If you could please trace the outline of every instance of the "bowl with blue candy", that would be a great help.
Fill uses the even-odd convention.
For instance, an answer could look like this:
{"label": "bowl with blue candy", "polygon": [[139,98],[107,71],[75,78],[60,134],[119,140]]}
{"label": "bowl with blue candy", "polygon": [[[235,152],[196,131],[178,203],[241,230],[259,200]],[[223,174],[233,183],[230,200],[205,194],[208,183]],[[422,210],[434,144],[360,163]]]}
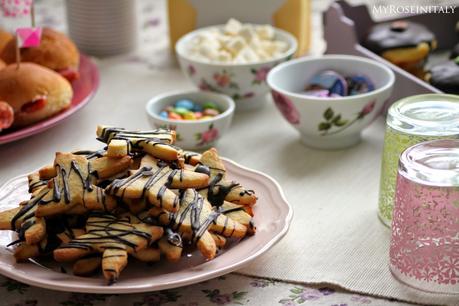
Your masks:
{"label": "bowl with blue candy", "polygon": [[391,94],[395,80],[395,75],[389,68],[379,62],[361,57],[348,55],[325,55],[317,57],[304,57],[281,64],[270,71],[267,78],[275,104],[282,115],[300,134],[302,142],[308,146],[323,149],[337,149],[351,146],[357,144],[361,139],[361,133],[380,113]]}
{"label": "bowl with blue candy", "polygon": [[153,128],[162,128],[171,129],[176,131],[176,144],[183,148],[193,150],[203,150],[216,145],[217,142],[228,129],[231,123],[235,108],[235,104],[232,98],[226,95],[209,92],[197,91],[175,91],[158,95],[149,100],[146,106],[147,115]]}

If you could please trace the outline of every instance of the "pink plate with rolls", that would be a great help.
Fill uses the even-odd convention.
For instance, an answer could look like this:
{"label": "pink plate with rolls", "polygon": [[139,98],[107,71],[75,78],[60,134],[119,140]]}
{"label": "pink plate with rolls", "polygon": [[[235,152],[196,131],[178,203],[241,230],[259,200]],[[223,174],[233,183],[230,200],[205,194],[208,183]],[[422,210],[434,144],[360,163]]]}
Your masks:
{"label": "pink plate with rolls", "polygon": [[[6,247],[10,242],[16,239],[16,233],[11,231],[0,231],[0,274],[24,283],[34,286],[61,291],[72,292],[115,294],[120,294],[155,291],[188,285],[204,281],[240,269],[250,263],[256,264],[256,259],[277,243],[287,232],[293,216],[293,211],[286,199],[279,184],[273,179],[265,174],[242,166],[228,159],[223,159],[225,166],[230,177],[250,189],[255,190],[258,200],[254,208],[254,222],[257,229],[256,234],[245,238],[237,243],[231,242],[212,260],[206,261],[197,250],[183,256],[179,262],[175,263],[168,262],[163,259],[151,265],[130,259],[126,269],[122,271],[118,282],[110,286],[106,285],[103,275],[97,275],[90,277],[82,277],[74,276],[71,271],[71,265],[62,265],[50,260],[40,259],[36,262],[16,263],[11,249]],[[19,202],[28,198],[28,189],[27,176],[23,175],[12,179],[0,188],[0,211],[17,206]]]}
{"label": "pink plate with rolls", "polygon": [[81,55],[80,60],[80,66],[79,68],[80,78],[72,83],[74,94],[70,107],[55,115],[42,121],[35,123],[35,124],[18,129],[12,130],[7,130],[0,132],[0,145],[28,137],[42,132],[58,124],[79,110],[89,102],[95,94],[99,85],[99,72],[95,63],[88,56]]}

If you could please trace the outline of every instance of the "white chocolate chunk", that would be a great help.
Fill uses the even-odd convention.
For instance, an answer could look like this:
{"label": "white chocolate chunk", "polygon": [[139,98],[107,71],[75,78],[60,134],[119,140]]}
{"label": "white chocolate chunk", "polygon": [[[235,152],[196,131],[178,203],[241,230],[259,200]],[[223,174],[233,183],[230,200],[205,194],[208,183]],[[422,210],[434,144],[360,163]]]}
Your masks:
{"label": "white chocolate chunk", "polygon": [[246,62],[255,62],[259,60],[259,56],[255,53],[255,51],[248,47],[246,47],[240,51],[236,59],[239,57],[242,57],[245,61]]}
{"label": "white chocolate chunk", "polygon": [[274,29],[272,26],[268,25],[262,25],[255,28],[256,32],[261,39],[266,40],[273,40],[274,38]]}
{"label": "white chocolate chunk", "polygon": [[191,40],[187,47],[188,54],[196,59],[209,62],[236,63],[253,63],[271,59],[282,56],[289,47],[287,43],[276,39],[275,30],[271,25],[261,25],[243,24],[235,19],[230,19],[222,28],[216,27],[207,29],[200,32]]}
{"label": "white chocolate chunk", "polygon": [[239,33],[239,35],[247,42],[245,43],[250,43],[254,37],[258,36],[257,35],[252,25],[244,25],[241,29]]}
{"label": "white chocolate chunk", "polygon": [[230,62],[232,59],[232,57],[230,53],[224,50],[221,50],[218,54],[216,59],[221,62]]}
{"label": "white chocolate chunk", "polygon": [[202,45],[199,47],[199,51],[200,55],[208,59],[212,60],[217,58],[219,53],[218,49],[216,49],[211,46],[204,44],[206,45]]}
{"label": "white chocolate chunk", "polygon": [[237,36],[230,39],[225,46],[226,49],[234,55],[236,55],[243,49],[247,46],[247,45],[243,38]]}
{"label": "white chocolate chunk", "polygon": [[227,21],[227,22],[224,29],[225,33],[229,34],[230,35],[237,35],[241,29],[242,25],[239,21],[233,18],[232,18]]}

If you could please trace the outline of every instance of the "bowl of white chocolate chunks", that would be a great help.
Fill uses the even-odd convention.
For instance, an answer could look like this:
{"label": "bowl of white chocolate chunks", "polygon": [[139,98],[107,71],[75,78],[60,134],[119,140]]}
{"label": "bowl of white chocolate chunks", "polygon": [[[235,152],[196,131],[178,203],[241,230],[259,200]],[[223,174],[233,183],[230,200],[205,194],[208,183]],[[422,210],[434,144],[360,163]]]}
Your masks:
{"label": "bowl of white chocolate chunks", "polygon": [[271,69],[278,64],[292,58],[297,49],[297,42],[294,36],[287,32],[268,25],[244,24],[234,19],[230,19],[226,24],[198,29],[183,36],[177,43],[175,48],[182,71],[199,89],[226,94],[235,100],[237,110],[253,109],[264,105],[269,88],[266,83],[266,76]]}

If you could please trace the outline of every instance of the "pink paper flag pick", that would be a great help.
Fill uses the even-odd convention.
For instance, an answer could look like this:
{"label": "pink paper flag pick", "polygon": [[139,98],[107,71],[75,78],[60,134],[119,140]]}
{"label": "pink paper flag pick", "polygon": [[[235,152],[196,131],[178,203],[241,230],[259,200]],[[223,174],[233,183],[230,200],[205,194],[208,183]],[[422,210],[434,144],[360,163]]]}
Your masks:
{"label": "pink paper flag pick", "polygon": [[36,47],[40,45],[41,38],[42,32],[42,28],[38,27],[26,27],[22,28],[17,28],[16,31],[18,42],[18,48],[25,48]]}

